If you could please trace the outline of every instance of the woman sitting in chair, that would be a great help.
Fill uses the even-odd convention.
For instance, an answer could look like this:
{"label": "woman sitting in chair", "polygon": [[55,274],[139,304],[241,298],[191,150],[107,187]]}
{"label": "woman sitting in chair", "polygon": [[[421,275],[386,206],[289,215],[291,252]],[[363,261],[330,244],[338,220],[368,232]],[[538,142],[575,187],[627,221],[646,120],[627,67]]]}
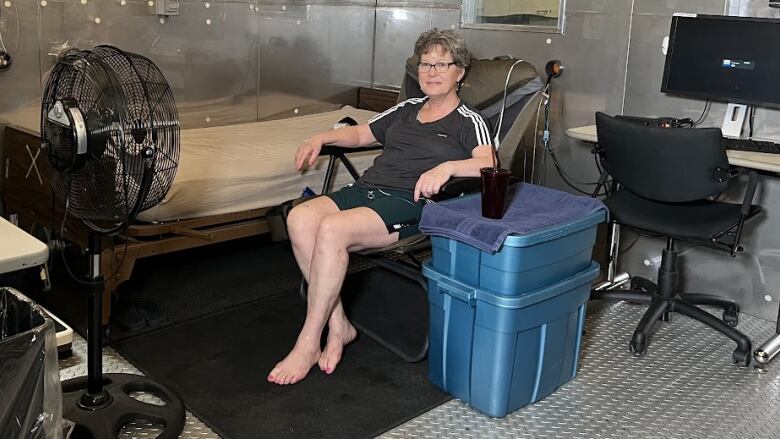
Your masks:
{"label": "woman sitting in chair", "polygon": [[[419,85],[426,97],[409,99],[374,117],[366,124],[320,133],[306,140],[296,151],[295,164],[298,170],[313,165],[323,145],[331,144],[346,148],[381,143],[384,151],[357,182],[325,196],[314,198],[294,208],[288,216],[287,226],[295,257],[308,285],[306,319],[293,349],[268,375],[268,381],[280,384],[293,384],[303,379],[316,363],[327,374],[332,373],[341,359],[344,346],[356,339],[356,330],[346,316],[339,295],[348,268],[349,252],[388,246],[399,239],[418,233],[417,225],[427,198],[438,193],[443,184],[454,176],[479,176],[479,170],[492,164],[492,149],[489,128],[478,112],[461,102],[457,92],[469,66],[470,56],[462,37],[452,31],[433,29],[422,34],[414,45],[418,62]],[[320,340],[326,323],[329,330],[326,345],[322,350]]]}

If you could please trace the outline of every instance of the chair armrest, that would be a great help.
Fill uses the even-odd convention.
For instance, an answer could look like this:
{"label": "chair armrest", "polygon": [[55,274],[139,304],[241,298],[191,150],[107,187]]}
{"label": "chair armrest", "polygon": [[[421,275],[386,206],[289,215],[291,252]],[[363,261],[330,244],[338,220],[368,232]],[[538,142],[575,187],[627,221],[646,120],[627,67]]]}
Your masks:
{"label": "chair armrest", "polygon": [[473,193],[481,191],[481,177],[452,177],[442,186],[439,193],[434,197],[434,201],[438,201],[456,197],[466,194]]}
{"label": "chair armrest", "polygon": [[342,155],[352,153],[366,151],[378,150],[383,148],[383,146],[379,144],[371,145],[362,147],[350,148],[341,147],[329,144],[323,146],[319,154],[321,156],[325,155],[334,156]]}
{"label": "chair armrest", "polygon": [[[444,184],[440,190],[441,191],[432,198],[435,201],[439,201],[481,191],[481,177],[453,177]],[[513,176],[510,177],[509,186],[522,180],[520,178]]]}

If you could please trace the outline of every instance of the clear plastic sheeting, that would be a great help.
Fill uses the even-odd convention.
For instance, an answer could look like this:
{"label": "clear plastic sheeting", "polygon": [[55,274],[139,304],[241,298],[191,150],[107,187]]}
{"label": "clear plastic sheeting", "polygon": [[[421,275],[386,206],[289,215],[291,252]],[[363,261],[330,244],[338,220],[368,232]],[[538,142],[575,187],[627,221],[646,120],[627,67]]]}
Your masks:
{"label": "clear plastic sheeting", "polygon": [[12,289],[0,287],[0,436],[11,438],[62,438],[62,423],[61,412],[62,400],[57,358],[56,337],[54,323],[43,311],[40,307],[20,293]]}

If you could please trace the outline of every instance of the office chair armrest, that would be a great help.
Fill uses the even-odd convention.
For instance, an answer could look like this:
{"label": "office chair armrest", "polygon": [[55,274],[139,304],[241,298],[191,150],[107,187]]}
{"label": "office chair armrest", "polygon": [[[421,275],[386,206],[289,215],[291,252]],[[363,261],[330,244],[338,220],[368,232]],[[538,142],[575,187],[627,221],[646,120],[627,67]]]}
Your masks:
{"label": "office chair armrest", "polygon": [[371,145],[362,147],[350,148],[341,147],[330,144],[325,144],[322,148],[319,154],[321,156],[327,155],[330,156],[337,156],[352,153],[366,151],[370,151],[375,150],[382,149],[383,146],[379,144]]}
{"label": "office chair armrest", "polygon": [[748,182],[740,212],[743,216],[747,216],[749,214],[756,189],[757,185],[757,174],[755,170],[748,170],[744,168],[740,168],[740,174],[747,174],[748,178]]}
{"label": "office chair armrest", "polygon": [[[439,193],[431,198],[435,201],[441,201],[446,199],[453,198],[481,191],[481,177],[453,177],[442,186]],[[513,176],[510,177],[509,186],[522,180],[520,178]]]}
{"label": "office chair armrest", "polygon": [[475,192],[481,191],[481,177],[452,177],[442,186],[439,193],[434,196],[434,201],[439,201],[445,199],[452,198]]}

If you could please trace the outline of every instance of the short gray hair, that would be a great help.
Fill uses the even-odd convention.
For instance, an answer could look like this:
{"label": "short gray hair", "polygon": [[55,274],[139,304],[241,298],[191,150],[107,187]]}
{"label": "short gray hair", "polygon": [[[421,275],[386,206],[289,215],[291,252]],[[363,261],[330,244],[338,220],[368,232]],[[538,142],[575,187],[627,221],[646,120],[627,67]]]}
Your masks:
{"label": "short gray hair", "polygon": [[423,54],[428,53],[436,46],[441,46],[445,53],[449,53],[453,56],[453,61],[460,67],[466,70],[469,68],[471,56],[466,46],[464,38],[459,34],[452,30],[447,29],[443,30],[435,28],[422,33],[415,43],[414,53],[419,60]]}

